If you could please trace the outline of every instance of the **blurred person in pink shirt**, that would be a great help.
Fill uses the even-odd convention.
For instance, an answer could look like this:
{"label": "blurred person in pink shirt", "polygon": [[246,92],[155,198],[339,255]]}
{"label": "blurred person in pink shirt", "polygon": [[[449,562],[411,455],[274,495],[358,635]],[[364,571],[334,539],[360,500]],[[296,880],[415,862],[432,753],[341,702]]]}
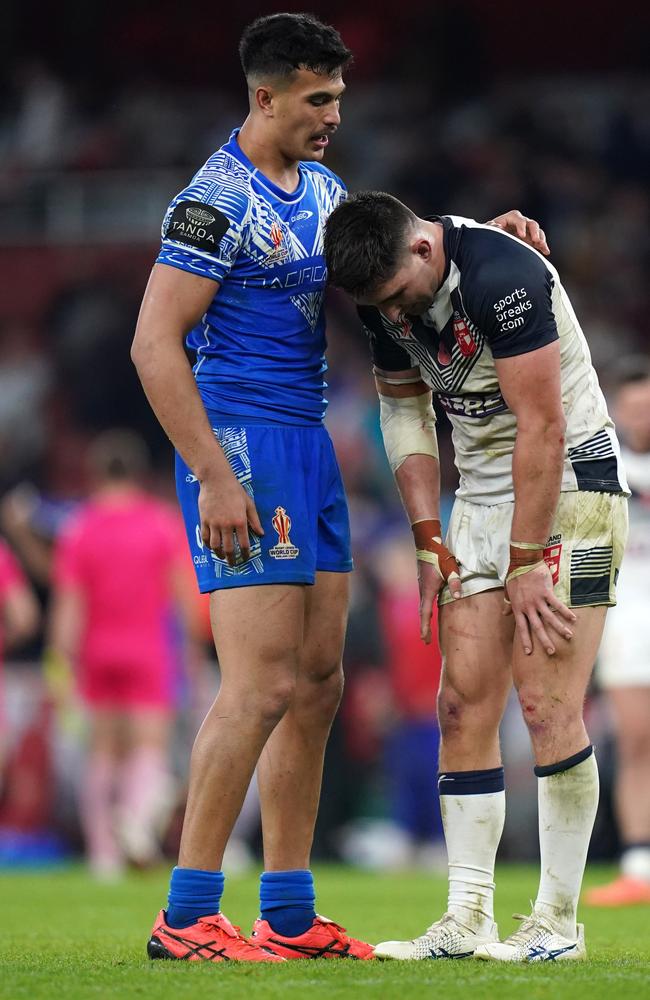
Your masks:
{"label": "blurred person in pink shirt", "polygon": [[70,517],[55,545],[52,582],[53,588],[50,628],[50,660],[72,664],[78,695],[89,721],[89,748],[80,795],[81,818],[90,869],[100,878],[118,875],[125,861],[147,866],[158,857],[160,823],[172,804],[172,790],[168,753],[175,703],[177,654],[172,631],[174,605],[184,607],[188,567],[182,523],[171,507],[146,492],[140,484],[147,470],[148,458],[143,441],[128,431],[108,431],[98,437],[89,451],[89,467],[94,486],[90,499]]}
{"label": "blurred person in pink shirt", "polygon": [[[40,616],[38,604],[32,588],[13,553],[4,540],[0,537],[0,667],[3,659],[5,648],[19,645],[31,638],[35,633],[38,627]],[[0,689],[0,778],[1,780],[6,750],[5,740],[6,728],[5,723],[1,687]]]}

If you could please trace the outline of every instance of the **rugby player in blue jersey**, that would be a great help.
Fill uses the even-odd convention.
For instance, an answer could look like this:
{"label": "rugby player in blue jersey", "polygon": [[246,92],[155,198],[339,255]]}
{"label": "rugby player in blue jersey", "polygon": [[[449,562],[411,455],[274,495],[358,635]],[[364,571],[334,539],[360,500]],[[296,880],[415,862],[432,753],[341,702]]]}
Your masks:
{"label": "rugby player in blue jersey", "polygon": [[[131,354],[152,407],[177,450],[177,487],[200,589],[211,594],[211,617],[221,672],[221,689],[195,740],[178,866],[173,870],[167,909],[157,917],[147,951],[152,958],[259,961],[286,958],[371,958],[372,949],[335,923],[316,915],[309,860],[320,790],[325,745],[343,688],[341,661],[352,563],[346,501],[332,446],[324,426],[324,221],[345,196],[344,184],[319,162],[338,126],[343,72],[352,56],[336,31],[308,14],[278,14],[256,20],[242,34],[240,53],[249,91],[250,115],[173,200],[164,220],[162,248],[145,293]],[[219,911],[224,879],[220,869],[224,849],[256,766],[262,807],[265,870],[261,878],[261,917],[247,941]],[[543,245],[543,233],[516,212],[499,220]],[[197,357],[193,372],[182,349],[184,336]]]}

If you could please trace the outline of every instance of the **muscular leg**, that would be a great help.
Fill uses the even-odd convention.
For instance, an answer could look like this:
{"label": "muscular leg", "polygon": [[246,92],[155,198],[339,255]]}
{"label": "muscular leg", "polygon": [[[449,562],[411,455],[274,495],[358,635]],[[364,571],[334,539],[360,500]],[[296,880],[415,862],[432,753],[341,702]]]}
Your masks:
{"label": "muscular leg", "polygon": [[329,732],[341,698],[343,683],[341,660],[345,633],[349,585],[349,574],[320,572],[314,586],[306,589],[304,638],[296,687],[288,710],[269,738],[260,759],[258,777],[262,814],[265,868],[268,872],[308,868],[321,786],[324,754]]}
{"label": "muscular leg", "polygon": [[285,713],[294,695],[303,638],[305,586],[269,585],[214,592],[211,596],[211,620],[221,672],[220,691],[197,736],[192,754],[188,800],[180,848],[179,867],[214,871],[220,867],[224,850],[261,752],[271,733]]}
{"label": "muscular leg", "polygon": [[511,685],[510,661],[513,629],[512,620],[502,616],[503,591],[493,590],[443,606],[440,612],[441,647],[443,652],[443,669],[439,699],[439,719],[441,734],[440,775],[440,800],[449,864],[449,889],[448,910],[461,924],[481,937],[493,937],[494,864],[505,816],[505,797],[498,736],[498,729]]}
{"label": "muscular leg", "polygon": [[463,771],[493,768],[501,763],[498,735],[498,729],[512,683],[510,666],[513,628],[512,619],[502,617],[503,590],[493,590],[446,605],[440,609],[440,640],[443,657],[443,668],[438,705],[438,711],[441,734],[440,771]]}
{"label": "muscular leg", "polygon": [[556,654],[550,658],[538,647],[527,657],[515,639],[513,655],[513,675],[537,763],[541,875],[535,911],[547,917],[559,933],[571,939],[576,937],[576,908],[598,801],[598,772],[583,720],[583,704],[586,689],[602,634],[606,611],[604,607],[574,608],[577,619],[572,628],[574,635],[572,641],[558,640]]}

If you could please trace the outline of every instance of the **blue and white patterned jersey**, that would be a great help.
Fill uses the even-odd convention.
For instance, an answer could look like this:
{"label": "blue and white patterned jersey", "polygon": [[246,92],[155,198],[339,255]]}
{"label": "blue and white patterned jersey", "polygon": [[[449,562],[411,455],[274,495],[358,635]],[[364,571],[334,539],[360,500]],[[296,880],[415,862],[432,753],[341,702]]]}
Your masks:
{"label": "blue and white patterned jersey", "polygon": [[198,354],[194,370],[198,387],[207,410],[221,417],[245,417],[262,422],[304,424],[321,422],[327,404],[323,397],[326,347],[323,302],[327,278],[323,249],[324,222],[345,196],[346,189],[338,177],[318,163],[300,162],[297,190],[289,194],[261,174],[239,148],[236,129],[224,146],[211,156],[185,189],[172,200],[163,222],[161,251],[156,261],[220,282],[214,298],[201,323],[190,332],[186,344]]}

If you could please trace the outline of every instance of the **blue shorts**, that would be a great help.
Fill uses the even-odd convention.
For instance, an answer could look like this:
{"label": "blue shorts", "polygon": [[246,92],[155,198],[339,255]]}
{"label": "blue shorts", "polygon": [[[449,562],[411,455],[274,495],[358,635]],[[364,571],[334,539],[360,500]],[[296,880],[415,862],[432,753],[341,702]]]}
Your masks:
{"label": "blue shorts", "polygon": [[312,426],[214,423],[214,431],[240,483],[254,499],[265,534],[261,538],[249,531],[251,554],[249,559],[232,567],[203,544],[198,510],[199,482],[180,456],[176,454],[176,484],[200,591],[205,592],[236,587],[287,583],[314,584],[316,571],[347,572],[352,571],[348,510],[340,472],[330,437],[323,425]]}

